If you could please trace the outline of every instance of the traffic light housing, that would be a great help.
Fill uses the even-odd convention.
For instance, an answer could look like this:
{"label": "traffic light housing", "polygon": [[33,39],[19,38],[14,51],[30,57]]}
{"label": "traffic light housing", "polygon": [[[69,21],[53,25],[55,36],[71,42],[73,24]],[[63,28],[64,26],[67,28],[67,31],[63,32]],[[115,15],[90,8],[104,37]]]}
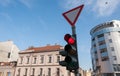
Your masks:
{"label": "traffic light housing", "polygon": [[60,65],[65,66],[66,66],[66,69],[70,71],[75,70],[79,68],[78,63],[77,53],[76,42],[75,38],[71,35],[70,34],[66,34],[64,37],[64,39],[67,43],[64,48],[64,51],[60,51],[60,55],[65,56],[65,57],[64,61],[60,61]]}
{"label": "traffic light housing", "polygon": [[[67,66],[67,63],[64,59],[64,61],[59,61],[59,65],[63,66]],[[67,52],[63,50],[58,52],[60,53],[59,54],[66,57],[67,56]]]}

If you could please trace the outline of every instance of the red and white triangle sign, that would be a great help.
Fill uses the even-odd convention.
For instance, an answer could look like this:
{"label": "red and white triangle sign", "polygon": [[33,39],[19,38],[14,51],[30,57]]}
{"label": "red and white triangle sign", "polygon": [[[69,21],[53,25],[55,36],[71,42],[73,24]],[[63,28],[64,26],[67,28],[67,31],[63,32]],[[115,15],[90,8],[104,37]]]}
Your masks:
{"label": "red and white triangle sign", "polygon": [[85,5],[81,5],[68,11],[64,13],[63,14],[63,15],[68,22],[69,22],[71,26],[74,26],[82,10],[84,6]]}

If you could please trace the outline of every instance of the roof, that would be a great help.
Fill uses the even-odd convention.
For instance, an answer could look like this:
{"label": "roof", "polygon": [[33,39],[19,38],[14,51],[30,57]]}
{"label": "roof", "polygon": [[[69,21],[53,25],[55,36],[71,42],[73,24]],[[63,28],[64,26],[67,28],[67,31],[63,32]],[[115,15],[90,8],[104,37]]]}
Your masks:
{"label": "roof", "polygon": [[46,45],[48,46],[38,47],[31,47],[25,50],[20,52],[21,53],[27,53],[30,52],[28,53],[32,52],[30,53],[35,52],[47,52],[56,51],[63,50],[63,47],[60,45]]}
{"label": "roof", "polygon": [[[90,35],[92,35],[92,33],[93,33],[104,28],[111,27],[111,26],[114,27],[114,25],[118,25],[120,28],[120,20],[111,20],[113,21],[109,21],[98,25],[94,27],[90,30]],[[107,26],[107,27],[104,26],[108,25]]]}

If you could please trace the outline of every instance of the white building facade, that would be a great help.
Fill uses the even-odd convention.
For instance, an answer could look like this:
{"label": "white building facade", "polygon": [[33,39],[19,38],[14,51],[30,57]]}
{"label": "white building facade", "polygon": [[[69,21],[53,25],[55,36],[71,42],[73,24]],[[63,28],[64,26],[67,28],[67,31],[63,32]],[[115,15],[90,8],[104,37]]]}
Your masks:
{"label": "white building facade", "polygon": [[13,42],[14,41],[6,41],[4,42],[0,42],[0,62],[6,62],[17,61],[18,57],[18,54],[20,50],[19,49]]}
{"label": "white building facade", "polygon": [[116,20],[115,20],[108,22],[98,25],[92,29],[91,30],[90,32],[91,36],[91,54],[93,69],[94,72],[94,76],[120,76],[120,21]]}
{"label": "white building facade", "polygon": [[72,73],[70,74],[66,69],[66,68],[59,65],[59,61],[64,59],[63,57],[59,55],[59,51],[63,50],[63,47],[59,45],[53,45],[55,46],[48,45],[47,46],[35,48],[35,47],[30,48],[24,51],[19,52],[19,58],[17,64],[16,70],[15,72],[15,76],[74,76],[74,74]]}

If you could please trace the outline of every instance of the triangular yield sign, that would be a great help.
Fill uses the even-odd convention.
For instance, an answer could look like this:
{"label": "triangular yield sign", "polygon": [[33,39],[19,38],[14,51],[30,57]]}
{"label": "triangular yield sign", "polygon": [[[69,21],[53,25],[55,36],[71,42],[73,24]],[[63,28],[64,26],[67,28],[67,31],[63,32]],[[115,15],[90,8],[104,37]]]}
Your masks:
{"label": "triangular yield sign", "polygon": [[80,5],[82,6],[79,6],[68,11],[64,13],[63,14],[63,15],[68,22],[69,22],[71,26],[74,26],[77,20],[79,15],[80,15],[80,11],[81,13],[83,6],[84,8],[84,5]]}

